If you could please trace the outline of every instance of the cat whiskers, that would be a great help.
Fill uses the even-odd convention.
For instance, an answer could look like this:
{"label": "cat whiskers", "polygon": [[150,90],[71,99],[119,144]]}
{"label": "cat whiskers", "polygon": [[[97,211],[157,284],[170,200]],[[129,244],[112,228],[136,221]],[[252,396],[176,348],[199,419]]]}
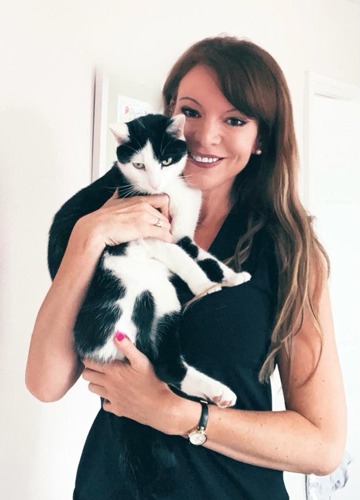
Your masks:
{"label": "cat whiskers", "polygon": [[160,153],[161,157],[163,155],[165,150],[163,150],[163,142],[165,135],[165,133],[164,133],[161,140],[160,147]]}
{"label": "cat whiskers", "polygon": [[134,195],[138,194],[138,190],[133,186],[130,184],[121,187],[121,193],[122,197],[130,197]]}
{"label": "cat whiskers", "polygon": [[113,195],[114,193],[118,188],[118,186],[106,186],[108,187],[104,187],[104,191],[105,190],[109,192],[109,197]]}
{"label": "cat whiskers", "polygon": [[182,174],[182,175],[185,180],[189,180],[190,178],[190,181],[192,177],[196,177],[196,174]]}
{"label": "cat whiskers", "polygon": [[[137,142],[137,143],[139,147],[139,152],[142,148],[142,147],[136,136],[132,138]],[[138,152],[138,150],[132,149],[136,152]]]}
{"label": "cat whiskers", "polygon": [[171,139],[165,147],[166,148],[162,149],[163,141],[167,134],[164,131],[164,134],[163,134],[160,146],[160,154],[163,155],[164,155],[165,152],[168,146],[169,146],[177,140],[175,137]]}

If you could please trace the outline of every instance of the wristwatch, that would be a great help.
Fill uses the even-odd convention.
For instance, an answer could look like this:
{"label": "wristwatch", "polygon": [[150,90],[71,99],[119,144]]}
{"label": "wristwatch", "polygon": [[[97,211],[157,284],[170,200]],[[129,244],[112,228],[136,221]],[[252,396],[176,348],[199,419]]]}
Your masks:
{"label": "wristwatch", "polygon": [[203,445],[207,441],[206,428],[208,420],[208,403],[204,400],[200,400],[201,408],[201,414],[199,422],[196,428],[192,429],[188,434],[188,438],[190,443],[196,446]]}

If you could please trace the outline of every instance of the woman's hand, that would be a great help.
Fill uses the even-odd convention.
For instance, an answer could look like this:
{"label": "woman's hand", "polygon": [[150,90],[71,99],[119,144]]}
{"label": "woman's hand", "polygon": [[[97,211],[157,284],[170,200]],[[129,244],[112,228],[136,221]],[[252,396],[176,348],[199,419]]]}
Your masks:
{"label": "woman's hand", "polygon": [[169,220],[169,197],[164,194],[158,195],[140,196],[129,198],[118,198],[117,189],[110,199],[99,209],[81,218],[76,224],[73,231],[78,237],[87,239],[89,237],[95,240],[104,247],[107,245],[112,246],[138,239],[145,238],[157,238],[168,242],[172,242],[171,227]]}
{"label": "woman's hand", "polygon": [[[99,209],[83,217],[75,224],[59,269],[38,314],[34,328],[28,358],[26,373],[26,383],[29,391],[42,401],[55,401],[62,398],[79,377],[83,367],[74,351],[73,342],[73,329],[77,316],[100,256],[106,245],[114,245],[140,238],[154,237],[172,243],[171,227],[168,220],[169,200],[168,195],[156,195],[123,199],[118,199],[116,190],[112,197]],[[54,359],[54,352],[58,353]]]}
{"label": "woman's hand", "polygon": [[128,362],[115,361],[108,364],[99,364],[84,358],[83,363],[85,367],[82,376],[88,382],[90,391],[105,399],[103,409],[118,416],[123,416],[152,427],[166,433],[170,432],[172,410],[181,399],[172,392],[166,384],[158,379],[148,358],[136,348],[134,344],[126,337],[121,341],[113,338],[117,346],[127,358]]}

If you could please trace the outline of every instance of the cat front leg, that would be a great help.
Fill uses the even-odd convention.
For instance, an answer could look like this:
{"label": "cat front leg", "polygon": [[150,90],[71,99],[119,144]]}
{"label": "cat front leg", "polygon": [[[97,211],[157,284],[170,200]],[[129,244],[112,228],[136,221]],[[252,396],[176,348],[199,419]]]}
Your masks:
{"label": "cat front leg", "polygon": [[245,283],[251,279],[251,275],[245,271],[241,272],[236,272],[208,252],[199,247],[190,237],[184,237],[176,243],[190,256],[191,256],[204,271],[210,279],[211,281],[221,283],[221,286],[236,286]]}
{"label": "cat front leg", "polygon": [[163,242],[163,241],[152,239],[147,239],[146,243],[148,247],[148,251],[150,256],[166,265],[169,270],[180,277],[188,286],[194,295],[201,295],[205,293],[212,293],[221,290],[221,285],[210,279],[207,274],[192,257],[179,246],[175,244]]}

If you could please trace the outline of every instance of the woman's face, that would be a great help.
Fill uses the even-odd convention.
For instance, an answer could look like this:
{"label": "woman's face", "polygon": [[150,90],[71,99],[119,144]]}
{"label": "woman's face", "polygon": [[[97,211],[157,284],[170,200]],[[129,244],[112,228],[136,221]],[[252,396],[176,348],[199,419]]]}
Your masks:
{"label": "woman's face", "polygon": [[218,86],[216,74],[209,68],[205,66],[194,66],[183,78],[180,83],[174,114],[182,113],[186,116],[185,135],[188,145],[189,154],[187,164],[184,172],[188,183],[204,191],[221,188],[229,193],[236,176],[246,165],[258,146],[257,138],[258,130],[258,124],[255,119],[251,119],[239,110],[235,109],[224,96]]}

